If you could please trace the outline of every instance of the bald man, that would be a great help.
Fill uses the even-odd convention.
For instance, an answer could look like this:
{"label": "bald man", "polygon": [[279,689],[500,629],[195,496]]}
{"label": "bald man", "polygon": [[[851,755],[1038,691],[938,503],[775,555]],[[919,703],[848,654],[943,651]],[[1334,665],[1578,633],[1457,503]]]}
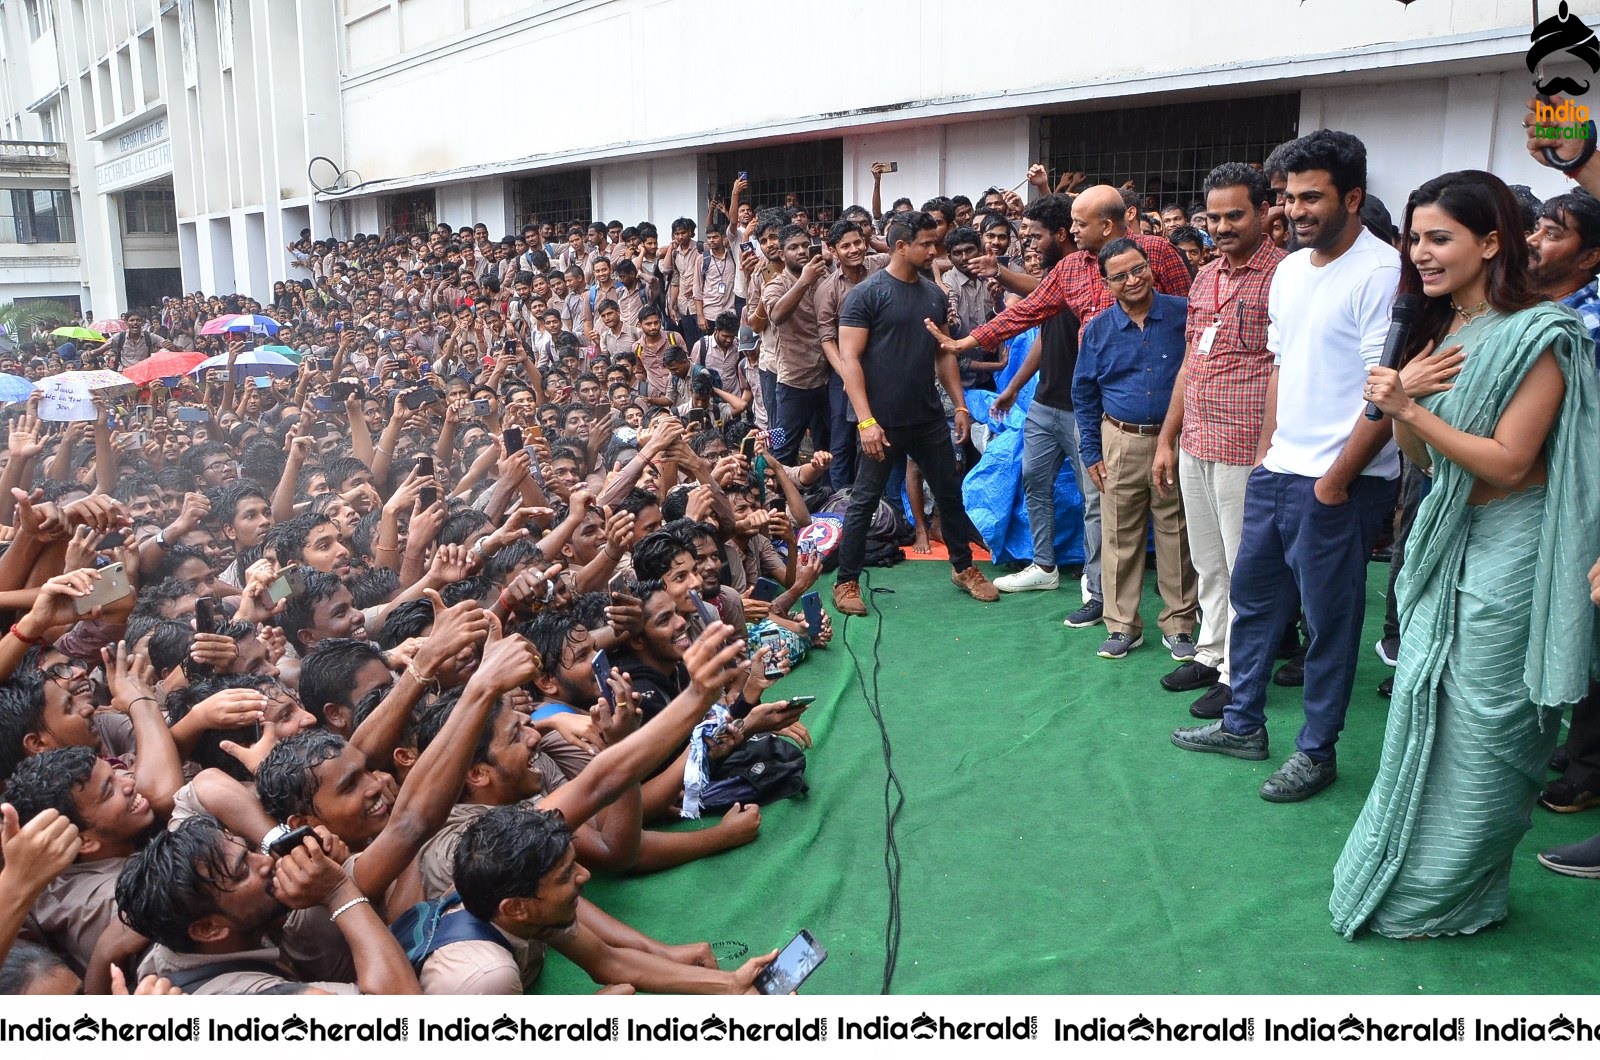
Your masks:
{"label": "bald man", "polygon": [[1041,332],[1006,391],[1012,398],[1043,365],[1045,369],[1024,427],[1024,483],[1031,523],[1035,526],[1033,563],[1023,571],[997,580],[996,587],[1007,592],[1057,589],[1059,583],[1053,542],[1054,482],[1064,459],[1071,459],[1084,502],[1085,602],[1064,620],[1070,628],[1098,625],[1104,615],[1099,560],[1101,531],[1097,489],[1088,481],[1079,454],[1078,430],[1070,393],[1081,329],[1116,301],[1099,270],[1097,254],[1109,241],[1126,236],[1137,243],[1149,260],[1158,292],[1186,298],[1191,277],[1181,255],[1162,237],[1128,233],[1122,194],[1110,185],[1096,185],[1073,197],[1046,194],[1023,210],[1022,241],[1040,250],[1047,273],[1042,279],[998,267],[993,257],[973,259],[968,268],[979,275],[997,276],[1001,284],[1014,291],[1030,294],[962,339],[942,342],[942,348],[958,355],[979,347],[993,351],[1004,341],[1040,324]]}

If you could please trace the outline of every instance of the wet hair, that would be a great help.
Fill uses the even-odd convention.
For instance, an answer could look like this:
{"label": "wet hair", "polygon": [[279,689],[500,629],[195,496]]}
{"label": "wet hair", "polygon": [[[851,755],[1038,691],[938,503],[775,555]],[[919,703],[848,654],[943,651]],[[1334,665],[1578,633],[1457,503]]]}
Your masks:
{"label": "wet hair", "polygon": [[317,643],[313,650],[302,657],[298,685],[302,705],[315,717],[319,725],[327,725],[325,709],[329,703],[349,708],[353,706],[349,696],[354,689],[356,676],[362,667],[373,661],[383,662],[383,653],[366,641],[350,638],[329,638]]}
{"label": "wet hair", "polygon": [[302,591],[292,594],[288,599],[284,610],[276,619],[287,640],[297,651],[306,649],[300,639],[301,633],[313,627],[315,611],[318,605],[331,598],[344,587],[337,575],[308,568],[303,571],[304,586]]}
{"label": "wet hair", "polygon": [[885,239],[891,248],[901,242],[912,243],[921,232],[935,230],[939,225],[929,214],[922,212],[908,212],[903,214],[895,214],[888,221],[885,227]]}
{"label": "wet hair", "polygon": [[526,898],[536,896],[541,879],[560,864],[572,842],[572,834],[561,814],[520,803],[493,809],[474,820],[462,834],[454,854],[454,884],[468,913],[488,921],[497,914],[501,902],[510,898]]}
{"label": "wet hair", "polygon": [[1579,239],[1582,252],[1600,249],[1600,200],[1586,190],[1581,188],[1549,198],[1541,205],[1538,216],[1552,221],[1575,232]]}
{"label": "wet hair", "polygon": [[291,817],[314,815],[314,800],[320,789],[317,767],[341,754],[347,743],[342,737],[322,729],[311,728],[275,744],[258,769],[255,780],[256,792],[263,808],[276,822],[287,823]]}
{"label": "wet hair", "polygon": [[[200,702],[221,691],[233,689],[251,689],[263,692],[274,689],[293,696],[293,692],[275,678],[256,674],[208,676],[182,688],[176,689],[168,696],[167,712],[171,722],[175,723],[188,715]],[[244,783],[249,783],[251,775],[245,766],[221,748],[222,741],[230,741],[241,746],[248,746],[259,738],[259,729],[254,723],[227,729],[207,729],[200,733],[188,760],[203,768],[215,768]]]}
{"label": "wet hair", "polygon": [[302,563],[304,558],[304,548],[315,530],[324,525],[333,526],[332,520],[325,514],[308,512],[273,525],[265,536],[264,547],[272,550],[281,565]]}
{"label": "wet hair", "polygon": [[952,230],[946,237],[946,248],[952,250],[958,246],[969,245],[981,249],[982,245],[981,238],[977,230],[963,226]]}
{"label": "wet hair", "polygon": [[423,636],[431,626],[434,620],[432,604],[426,599],[406,601],[391,608],[386,616],[378,637],[378,643],[383,650],[387,651],[414,637]]}
{"label": "wet hair", "polygon": [[398,572],[390,568],[376,567],[362,572],[351,579],[349,585],[354,604],[359,609],[363,610],[388,603],[400,589]]}
{"label": "wet hair", "polygon": [[75,795],[78,789],[88,782],[99,757],[88,747],[70,747],[49,750],[24,760],[10,777],[5,786],[5,800],[16,809],[19,824],[24,825],[46,810],[54,809],[78,828],[86,828],[87,824],[78,813]]}
{"label": "wet hair", "polygon": [[212,519],[221,525],[230,524],[236,518],[239,506],[248,498],[256,498],[269,503],[271,499],[263,487],[255,482],[244,479],[238,479],[230,483],[207,491],[207,497],[211,504]]}
{"label": "wet hair", "polygon": [[194,922],[219,912],[217,897],[232,881],[233,857],[224,842],[228,834],[217,818],[205,813],[185,818],[170,830],[159,832],[123,866],[115,885],[115,900],[123,923],[152,941],[180,953],[193,953],[198,945],[187,933]]}
{"label": "wet hair", "polygon": [[147,637],[144,651],[157,674],[163,677],[187,661],[196,631],[185,621],[162,618],[158,615],[140,615],[129,619],[124,636],[125,643],[132,645]]}
{"label": "wet hair", "polygon": [[24,995],[48,976],[60,970],[72,971],[65,960],[47,947],[23,938],[18,938],[13,943],[0,968],[0,996]]}
{"label": "wet hair", "polygon": [[1199,230],[1190,225],[1186,224],[1175,228],[1169,236],[1169,241],[1175,248],[1184,243],[1193,243],[1202,248],[1205,246],[1205,239]]}

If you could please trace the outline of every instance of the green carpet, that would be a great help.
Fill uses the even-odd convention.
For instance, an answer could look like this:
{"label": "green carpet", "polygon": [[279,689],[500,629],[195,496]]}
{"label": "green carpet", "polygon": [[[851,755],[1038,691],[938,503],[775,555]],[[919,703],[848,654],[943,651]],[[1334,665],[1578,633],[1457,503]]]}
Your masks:
{"label": "green carpet", "polygon": [[[1270,805],[1256,795],[1260,783],[1290,751],[1303,716],[1298,689],[1274,689],[1268,702],[1273,758],[1260,764],[1186,753],[1167,742],[1195,694],[1167,694],[1157,679],[1174,666],[1153,633],[1158,606],[1150,578],[1144,607],[1150,642],[1121,663],[1095,657],[1104,629],[1067,630],[1060,620],[1080,599],[1075,586],[978,605],[951,587],[945,563],[915,562],[867,573],[884,614],[882,704],[907,802],[897,833],[903,868],[897,993],[1562,993],[1587,990],[1600,976],[1600,926],[1593,915],[1600,885],[1550,874],[1533,860],[1541,847],[1578,840],[1600,829],[1600,813],[1559,816],[1540,810],[1518,854],[1508,923],[1476,937],[1408,943],[1366,936],[1351,944],[1330,931],[1327,906],[1332,866],[1374,775],[1388,702],[1372,691],[1388,671],[1364,645],[1335,786],[1306,804]],[[817,742],[809,757],[810,798],[765,807],[761,837],[751,846],[651,878],[594,880],[586,893],[603,908],[665,941],[711,940],[725,968],[786,942],[798,928],[810,928],[831,955],[806,988],[807,993],[873,993],[881,989],[885,950],[884,769],[880,741],[843,643],[838,638],[769,694],[817,694],[807,719]],[[553,954],[539,990],[555,993],[594,989],[574,966]],[[1370,568],[1367,643],[1380,632],[1386,565]],[[874,618],[849,620],[848,641],[869,667]]]}

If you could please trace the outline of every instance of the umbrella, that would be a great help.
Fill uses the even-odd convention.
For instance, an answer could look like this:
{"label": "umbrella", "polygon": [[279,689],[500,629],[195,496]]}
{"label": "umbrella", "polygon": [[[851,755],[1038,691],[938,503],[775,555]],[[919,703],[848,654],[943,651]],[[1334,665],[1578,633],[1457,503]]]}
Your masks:
{"label": "umbrella", "polygon": [[27,400],[36,389],[35,384],[22,377],[9,374],[0,374],[0,402],[9,403],[19,402]]}
{"label": "umbrella", "polygon": [[79,340],[102,342],[106,341],[106,335],[88,328],[77,326],[67,326],[54,329],[50,334],[57,336]]}
{"label": "umbrella", "polygon": [[90,327],[107,335],[127,331],[127,322],[119,318],[109,318],[92,322]]}
{"label": "umbrella", "polygon": [[198,333],[204,335],[216,335],[223,334],[227,329],[228,323],[237,317],[237,314],[224,314],[224,315],[210,319],[201,327]]}
{"label": "umbrella", "polygon": [[185,374],[206,358],[204,354],[190,351],[169,351],[156,354],[139,363],[124,369],[122,374],[134,383],[146,385],[160,378],[178,376]]}
{"label": "umbrella", "polygon": [[[293,376],[298,370],[298,365],[279,354],[270,352],[263,348],[241,352],[235,360],[235,382],[246,376],[262,375]],[[211,369],[227,367],[228,355],[220,354],[204,360],[189,370],[189,374],[198,376]]]}
{"label": "umbrella", "polygon": [[227,321],[222,330],[228,332],[252,332],[260,334],[275,335],[280,328],[279,322],[265,315],[240,314],[228,317]]}
{"label": "umbrella", "polygon": [[37,387],[45,393],[39,409],[40,420],[60,422],[94,420],[98,414],[92,399],[95,393],[134,385],[125,376],[106,370],[70,371],[41,379]]}
{"label": "umbrella", "polygon": [[286,346],[275,344],[271,344],[260,347],[260,351],[274,353],[298,364],[302,361],[302,352]]}

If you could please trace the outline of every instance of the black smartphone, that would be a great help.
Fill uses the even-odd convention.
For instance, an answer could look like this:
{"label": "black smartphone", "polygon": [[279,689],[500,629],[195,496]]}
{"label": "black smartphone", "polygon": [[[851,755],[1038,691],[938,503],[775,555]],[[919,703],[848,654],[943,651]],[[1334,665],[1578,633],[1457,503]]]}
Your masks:
{"label": "black smartphone", "polygon": [[341,380],[335,382],[330,389],[332,397],[341,404],[351,396],[359,391],[360,387],[359,383],[353,380]]}
{"label": "black smartphone", "polygon": [[435,466],[433,457],[430,455],[422,455],[417,457],[415,467],[417,474],[423,477],[432,477],[435,473]]}
{"label": "black smartphone", "polygon": [[330,413],[335,411],[339,407],[341,403],[333,397],[327,396],[321,396],[317,397],[313,397],[310,402],[311,408],[315,411],[325,413]]}
{"label": "black smartphone", "polygon": [[592,667],[600,693],[613,708],[617,705],[614,692],[609,684],[612,668],[605,650],[597,650],[592,660]]}
{"label": "black smartphone", "polygon": [[823,255],[823,244],[819,241],[813,241],[810,246],[808,257],[814,259]]}
{"label": "black smartphone", "polygon": [[99,550],[104,551],[122,546],[126,540],[126,532],[121,530],[112,530],[103,535],[99,543]]}
{"label": "black smartphone", "polygon": [[1000,268],[1009,268],[1011,264],[1011,257],[1008,255],[997,255],[997,263]]}
{"label": "black smartphone", "polygon": [[270,844],[267,851],[273,858],[280,858],[285,856],[302,845],[306,838],[311,838],[321,848],[321,841],[311,826],[301,826],[284,834]]}
{"label": "black smartphone", "polygon": [[755,979],[754,985],[759,993],[767,995],[782,995],[796,992],[806,980],[826,959],[827,953],[808,930],[802,929],[779,954]]}
{"label": "black smartphone", "polygon": [[800,600],[805,619],[808,625],[810,635],[814,641],[822,633],[822,605],[820,595],[816,590],[803,595]]}
{"label": "black smartphone", "polygon": [[710,415],[708,410],[703,408],[691,408],[688,412],[685,421],[687,426],[701,430],[710,429]]}
{"label": "black smartphone", "polygon": [[817,697],[813,695],[792,696],[786,701],[790,707],[807,707],[811,705],[815,702]]}
{"label": "black smartphone", "polygon": [[717,613],[703,598],[697,591],[690,591],[689,596],[703,624],[707,626],[720,621]]}
{"label": "black smartphone", "polygon": [[317,363],[320,371],[328,372],[332,370],[334,361],[330,358],[319,358]]}
{"label": "black smartphone", "polygon": [[521,427],[505,427],[502,433],[504,451],[508,457],[525,447],[523,431]]}
{"label": "black smartphone", "polygon": [[759,577],[754,588],[754,594],[755,599],[770,603],[785,591],[781,583],[767,577]]}
{"label": "black smartphone", "polygon": [[615,574],[608,583],[609,592],[637,598],[640,587],[638,580],[631,570],[624,570]]}
{"label": "black smartphone", "polygon": [[219,621],[216,601],[213,597],[205,596],[197,599],[195,606],[195,628],[197,633],[210,634],[215,634],[219,627]]}
{"label": "black smartphone", "polygon": [[750,432],[741,442],[740,447],[742,455],[747,459],[753,463],[756,457],[756,452],[757,436],[756,432]]}
{"label": "black smartphone", "polygon": [[408,392],[402,400],[404,405],[409,409],[415,410],[427,404],[440,400],[442,396],[438,390],[432,387],[424,386]]}

